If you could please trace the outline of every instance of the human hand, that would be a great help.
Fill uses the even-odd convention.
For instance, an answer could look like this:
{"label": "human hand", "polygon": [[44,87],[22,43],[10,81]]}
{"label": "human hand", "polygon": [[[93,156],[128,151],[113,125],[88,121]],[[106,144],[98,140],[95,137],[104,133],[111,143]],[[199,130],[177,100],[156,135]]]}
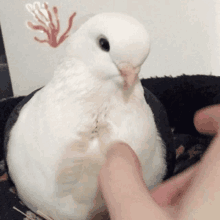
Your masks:
{"label": "human hand", "polygon": [[198,112],[195,117],[195,125],[200,132],[207,133],[217,134],[214,140],[211,144],[208,150],[200,162],[183,173],[172,178],[150,191],[146,187],[142,177],[140,164],[137,157],[132,149],[128,145],[121,143],[116,144],[107,152],[107,160],[100,172],[99,179],[99,185],[105,199],[112,220],[127,219],[125,220],[140,219],[158,219],[162,220],[175,219],[206,219],[212,217],[212,219],[218,218],[218,208],[220,201],[220,194],[219,190],[220,180],[220,154],[220,136],[219,132],[220,122],[220,106],[215,106]]}

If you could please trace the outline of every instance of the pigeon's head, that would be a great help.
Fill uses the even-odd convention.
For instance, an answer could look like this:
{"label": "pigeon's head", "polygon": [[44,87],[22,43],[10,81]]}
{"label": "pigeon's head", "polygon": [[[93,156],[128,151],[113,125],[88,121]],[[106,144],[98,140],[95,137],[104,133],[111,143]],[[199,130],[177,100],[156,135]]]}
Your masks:
{"label": "pigeon's head", "polygon": [[70,40],[69,53],[74,57],[79,59],[87,65],[91,73],[103,80],[112,80],[119,85],[126,89],[134,84],[138,76],[141,66],[149,54],[150,44],[149,37],[145,27],[132,17],[119,13],[102,13],[92,17],[87,21],[71,36]]}

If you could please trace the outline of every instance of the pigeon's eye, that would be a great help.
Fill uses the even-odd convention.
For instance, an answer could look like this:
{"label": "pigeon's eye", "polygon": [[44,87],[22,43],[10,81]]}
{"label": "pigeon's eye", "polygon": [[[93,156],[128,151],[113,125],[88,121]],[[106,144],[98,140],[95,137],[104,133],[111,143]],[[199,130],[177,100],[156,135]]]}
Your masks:
{"label": "pigeon's eye", "polygon": [[99,41],[99,45],[101,49],[107,52],[110,50],[110,46],[108,40],[104,38],[100,38]]}

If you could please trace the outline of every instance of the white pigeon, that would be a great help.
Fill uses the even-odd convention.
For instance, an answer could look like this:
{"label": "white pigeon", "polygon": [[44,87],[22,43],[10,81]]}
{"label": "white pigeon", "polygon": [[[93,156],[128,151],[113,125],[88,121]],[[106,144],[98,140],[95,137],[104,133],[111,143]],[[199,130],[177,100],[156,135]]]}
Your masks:
{"label": "white pigeon", "polygon": [[66,56],[55,72],[53,78],[46,86],[30,95],[17,107],[7,125],[9,131],[6,142],[7,152],[7,163],[10,176],[16,187],[19,197],[30,209],[42,215],[49,216],[55,220],[85,220],[96,210],[102,207],[104,203],[97,187],[97,178],[109,146],[118,141],[128,143],[136,153],[141,163],[145,182],[148,187],[152,188],[161,182],[167,171],[165,155],[166,151],[156,126],[151,108],[145,101],[143,88],[138,77],[141,66],[148,56],[150,45],[148,34],[143,25],[130,16],[118,13],[101,13],[89,19],[73,34],[69,38],[69,44]]}

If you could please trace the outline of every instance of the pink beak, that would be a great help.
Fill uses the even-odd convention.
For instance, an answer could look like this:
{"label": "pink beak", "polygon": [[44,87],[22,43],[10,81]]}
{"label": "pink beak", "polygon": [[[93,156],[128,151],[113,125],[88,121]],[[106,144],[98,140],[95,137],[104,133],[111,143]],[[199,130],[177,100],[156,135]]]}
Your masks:
{"label": "pink beak", "polygon": [[138,77],[138,74],[140,70],[140,67],[138,67],[134,68],[131,64],[127,63],[120,63],[118,67],[120,71],[120,73],[124,80],[124,84],[123,89],[125,90],[129,89],[132,85],[134,85]]}

